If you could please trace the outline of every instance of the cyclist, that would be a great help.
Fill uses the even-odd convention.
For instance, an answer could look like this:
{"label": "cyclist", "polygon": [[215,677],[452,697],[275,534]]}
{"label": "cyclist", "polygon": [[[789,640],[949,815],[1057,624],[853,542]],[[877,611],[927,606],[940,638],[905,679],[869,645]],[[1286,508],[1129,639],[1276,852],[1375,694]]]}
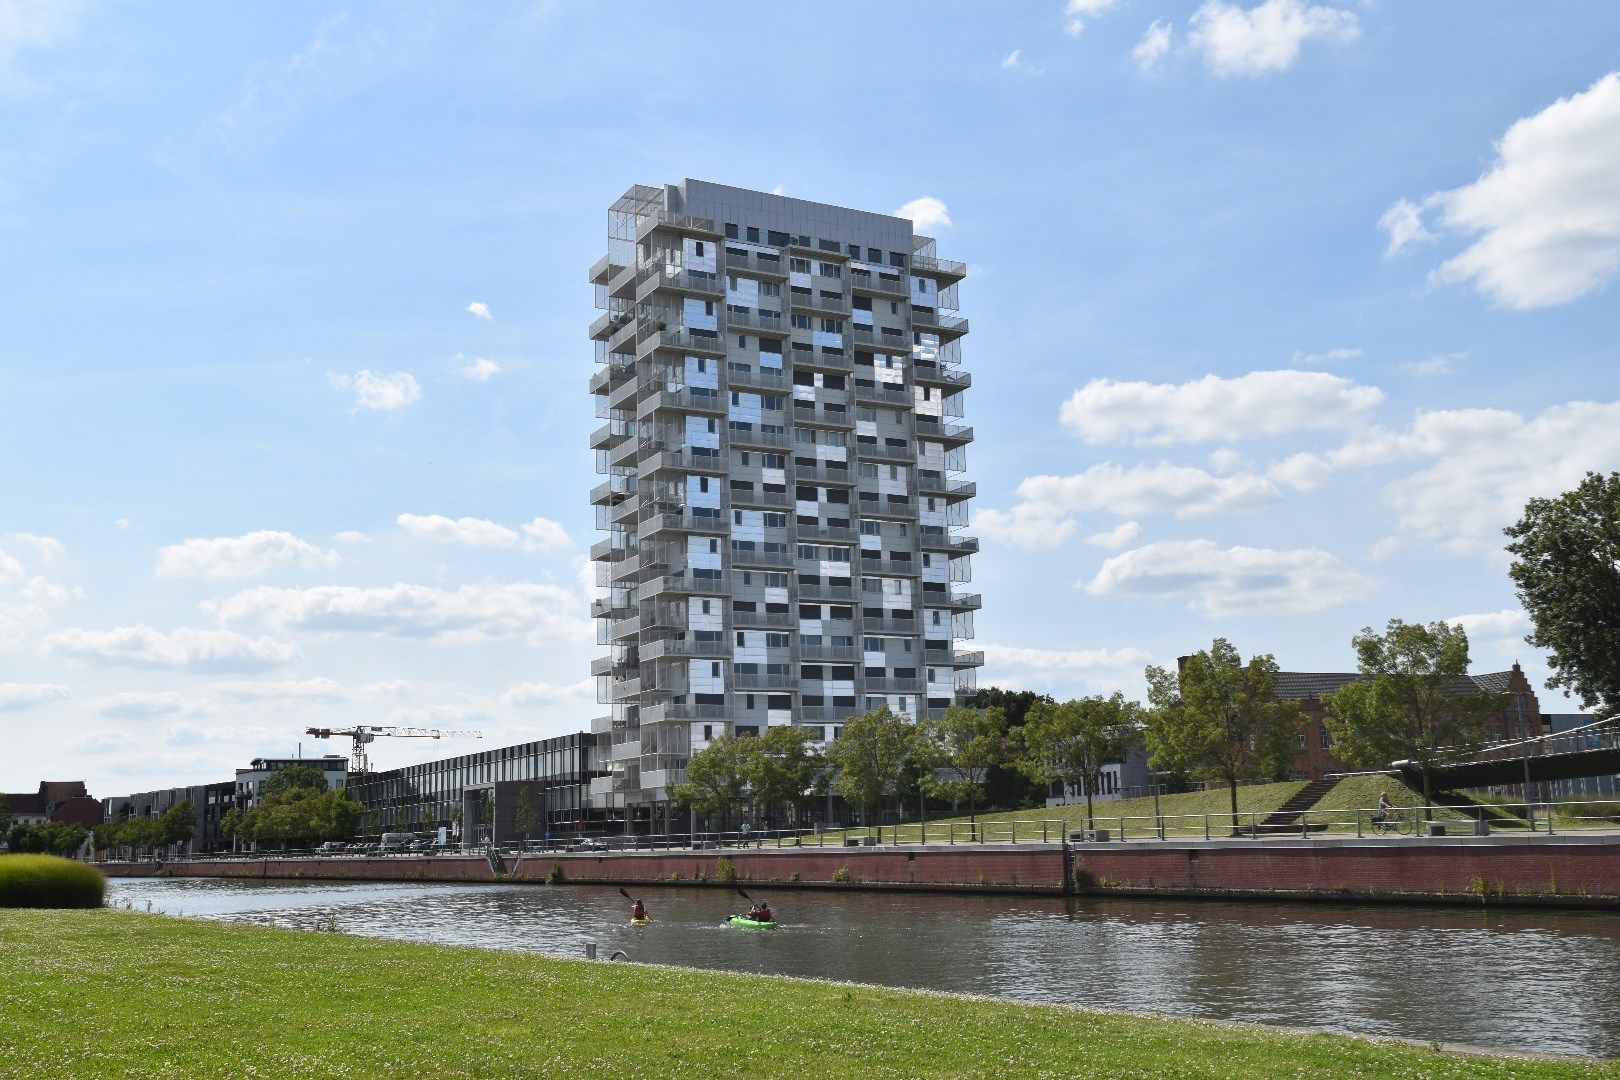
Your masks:
{"label": "cyclist", "polygon": [[1389,798],[1387,790],[1380,792],[1378,808],[1372,820],[1373,824],[1380,828],[1387,827],[1393,824],[1393,806]]}

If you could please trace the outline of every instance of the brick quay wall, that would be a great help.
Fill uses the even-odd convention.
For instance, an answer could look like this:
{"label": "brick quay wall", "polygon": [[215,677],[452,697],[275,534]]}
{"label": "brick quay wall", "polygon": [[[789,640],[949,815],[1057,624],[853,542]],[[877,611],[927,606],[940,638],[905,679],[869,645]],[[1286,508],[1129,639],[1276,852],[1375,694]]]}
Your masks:
{"label": "brick quay wall", "polygon": [[753,882],[840,889],[997,892],[1231,899],[1620,907],[1620,836],[1578,836],[1347,840],[1343,839],[1004,845],[968,847],[804,848],[666,852],[547,853],[504,858],[498,871],[485,856],[184,859],[161,863],[108,863],[101,866],[112,877],[161,875],[285,880],[498,882],[545,882],[557,872],[564,883],[613,885],[724,886]]}

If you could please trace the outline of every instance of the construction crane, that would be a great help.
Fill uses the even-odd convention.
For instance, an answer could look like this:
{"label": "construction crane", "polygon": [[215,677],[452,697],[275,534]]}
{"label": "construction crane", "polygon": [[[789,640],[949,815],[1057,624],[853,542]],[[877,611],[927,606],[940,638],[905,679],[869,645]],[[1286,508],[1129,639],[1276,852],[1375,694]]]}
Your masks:
{"label": "construction crane", "polygon": [[481,732],[465,730],[440,730],[424,728],[374,725],[357,725],[346,728],[308,728],[305,733],[316,738],[347,737],[352,740],[351,771],[355,773],[369,772],[369,762],[366,747],[378,737],[449,739],[460,738],[482,738]]}

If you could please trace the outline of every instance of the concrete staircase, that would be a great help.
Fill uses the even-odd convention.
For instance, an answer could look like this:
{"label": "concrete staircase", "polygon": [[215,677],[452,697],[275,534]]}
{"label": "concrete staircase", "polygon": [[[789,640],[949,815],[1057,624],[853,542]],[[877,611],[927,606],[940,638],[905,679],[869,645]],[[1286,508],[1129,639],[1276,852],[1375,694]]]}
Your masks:
{"label": "concrete staircase", "polygon": [[[1324,779],[1310,782],[1257,826],[1258,831],[1262,833],[1301,832],[1303,827],[1298,823],[1301,816],[1313,807],[1336,785],[1337,781],[1332,779]],[[1304,826],[1311,831],[1320,831],[1326,828],[1325,824]]]}

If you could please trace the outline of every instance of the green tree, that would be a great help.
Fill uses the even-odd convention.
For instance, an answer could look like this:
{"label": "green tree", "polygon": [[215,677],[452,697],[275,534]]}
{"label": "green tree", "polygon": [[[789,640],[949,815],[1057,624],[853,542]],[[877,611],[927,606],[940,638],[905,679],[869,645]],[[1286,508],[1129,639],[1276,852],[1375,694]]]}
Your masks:
{"label": "green tree", "polygon": [[1504,530],[1513,541],[1505,549],[1516,557],[1509,570],[1522,605],[1535,628],[1526,640],[1531,645],[1548,650],[1549,687],[1566,689],[1581,699],[1582,705],[1606,717],[1620,712],[1620,473],[1588,474],[1576,488],[1557,497],[1530,499],[1519,522]]}
{"label": "green tree", "polygon": [[1255,656],[1246,665],[1230,642],[1218,637],[1209,649],[1187,658],[1179,673],[1151,665],[1145,670],[1151,708],[1146,717],[1147,744],[1153,765],[1202,780],[1226,783],[1229,790],[1231,813],[1236,820],[1238,783],[1283,776],[1295,757],[1304,722],[1298,702],[1279,702],[1274,694],[1278,668],[1271,654]]}
{"label": "green tree", "polygon": [[1443,750],[1475,748],[1484,742],[1492,713],[1499,716],[1505,706],[1503,696],[1480,691],[1467,679],[1469,644],[1462,626],[1437,622],[1426,625],[1391,619],[1382,635],[1367,627],[1352,640],[1362,678],[1322,697],[1336,755],[1351,765],[1384,767],[1397,760],[1410,760],[1421,770],[1425,805],[1433,804],[1431,769]]}
{"label": "green tree", "polygon": [[759,736],[743,740],[741,772],[751,798],[770,815],[776,807],[785,807],[797,822],[807,798],[815,791],[825,769],[825,763],[819,751],[811,745],[811,734],[802,728],[778,725],[769,727]]}
{"label": "green tree", "polygon": [[319,770],[307,765],[295,765],[276,770],[262,782],[260,793],[261,798],[283,795],[295,791],[327,791],[328,785],[324,774]]}
{"label": "green tree", "polygon": [[13,823],[13,817],[9,810],[9,804],[5,794],[0,794],[0,836],[8,835]]}
{"label": "green tree", "polygon": [[1020,734],[1022,767],[1035,779],[1044,784],[1082,785],[1085,790],[1087,829],[1094,828],[1093,797],[1105,765],[1121,760],[1141,740],[1142,706],[1117,692],[1107,697],[1097,695],[1055,704],[1043,702],[1032,708]]}
{"label": "green tree", "polygon": [[740,808],[747,789],[748,752],[743,742],[750,741],[731,733],[726,733],[710,741],[709,745],[689,759],[686,769],[686,779],[671,789],[671,796],[678,803],[700,815],[727,817]]}
{"label": "green tree", "polygon": [[[1041,797],[1036,785],[1011,756],[989,769],[984,786],[985,805],[1016,809],[1038,804]],[[1051,696],[1029,691],[1010,690],[992,686],[978,689],[967,700],[968,706],[979,709],[1000,708],[1005,715],[1009,739],[1020,731],[1031,708],[1039,701],[1052,702]]]}
{"label": "green tree", "polygon": [[851,804],[860,806],[869,821],[871,808],[891,796],[898,798],[900,786],[916,749],[914,725],[894,713],[885,705],[875,710],[849,718],[843,726],[843,732],[826,753],[827,760],[836,770],[832,786]]}
{"label": "green tree", "polygon": [[953,806],[964,801],[970,805],[970,821],[976,820],[976,807],[990,769],[999,765],[1007,758],[1007,722],[1005,712],[1000,707],[978,708],[954,706],[946,709],[941,716],[924,718],[918,725],[919,760],[927,766],[922,781],[926,793],[938,799],[951,802]]}
{"label": "green tree", "polygon": [[514,825],[520,839],[526,841],[530,839],[531,835],[538,824],[539,816],[534,806],[529,787],[525,786],[519,789],[518,802],[514,817]]}
{"label": "green tree", "polygon": [[158,820],[158,832],[161,838],[160,843],[164,845],[175,845],[188,842],[195,833],[195,806],[190,800],[186,798],[164,812]]}
{"label": "green tree", "polygon": [[245,842],[278,841],[282,843],[309,843],[324,840],[343,839],[353,836],[362,811],[362,807],[343,790],[320,790],[299,786],[261,797],[258,804],[241,817],[234,830],[237,838]]}

